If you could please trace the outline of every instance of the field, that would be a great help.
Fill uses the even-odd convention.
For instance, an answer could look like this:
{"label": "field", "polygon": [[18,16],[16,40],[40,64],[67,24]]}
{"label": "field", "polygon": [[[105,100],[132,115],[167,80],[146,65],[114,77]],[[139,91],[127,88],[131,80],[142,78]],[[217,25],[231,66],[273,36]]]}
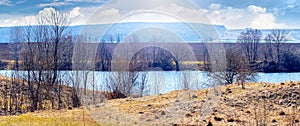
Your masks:
{"label": "field", "polygon": [[65,110],[47,111],[28,113],[16,116],[0,116],[0,125],[3,126],[7,125],[8,126],[82,126],[86,125],[87,126],[98,126],[99,124],[94,121],[84,110],[83,108],[76,108],[78,109],[70,110]]}
{"label": "field", "polygon": [[[264,124],[271,125],[300,125],[299,121],[300,115],[300,102],[299,98],[300,90],[300,82],[286,82],[278,84],[260,83],[246,83],[246,90],[242,90],[240,86],[233,84],[225,86],[221,86],[214,89],[213,88],[194,91],[182,90],[178,90],[167,93],[154,96],[147,96],[140,98],[128,98],[111,100],[95,105],[90,105],[83,108],[77,108],[72,110],[50,111],[37,112],[24,114],[17,116],[6,116],[0,117],[0,125],[68,125],[73,125],[77,126],[88,125],[170,125],[206,125],[210,124],[215,125],[260,125]],[[219,93],[219,97],[214,97],[213,93]]]}

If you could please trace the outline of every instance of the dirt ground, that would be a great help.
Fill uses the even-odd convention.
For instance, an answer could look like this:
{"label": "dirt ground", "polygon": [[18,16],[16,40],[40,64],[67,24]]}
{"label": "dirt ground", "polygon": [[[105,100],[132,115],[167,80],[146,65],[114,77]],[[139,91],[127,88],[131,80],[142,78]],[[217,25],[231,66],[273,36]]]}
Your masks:
{"label": "dirt ground", "polygon": [[300,117],[300,102],[299,98],[300,90],[300,83],[296,82],[288,82],[277,84],[259,83],[246,83],[246,90],[242,90],[240,86],[234,84],[225,86],[221,86],[214,89],[205,89],[196,91],[180,90],[154,96],[148,96],[140,98],[130,98],[111,100],[96,105],[86,106],[87,113],[97,122],[102,125],[211,125],[264,125],[262,124],[278,126],[287,125],[300,125],[299,121]]}

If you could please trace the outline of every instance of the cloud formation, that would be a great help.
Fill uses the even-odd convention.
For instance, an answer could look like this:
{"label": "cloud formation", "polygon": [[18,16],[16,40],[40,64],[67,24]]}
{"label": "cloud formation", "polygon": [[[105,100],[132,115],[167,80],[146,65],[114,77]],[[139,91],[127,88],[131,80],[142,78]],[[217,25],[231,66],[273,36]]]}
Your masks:
{"label": "cloud formation", "polygon": [[65,2],[59,2],[55,1],[51,3],[44,3],[36,5],[39,7],[52,7],[57,6],[68,5],[71,3]]}
{"label": "cloud formation", "polygon": [[[160,2],[160,5],[154,5],[153,3],[148,6],[144,5],[137,4],[133,4],[129,7],[118,7],[120,1],[117,1],[115,6],[106,7],[89,18],[89,23],[95,24],[100,23],[114,23],[115,19],[122,18],[127,18],[126,21],[131,22],[138,22],[142,21],[147,22],[176,22],[186,20],[184,21],[195,23],[216,24],[220,25],[224,25],[228,28],[233,29],[256,28],[260,29],[281,28],[287,28],[286,24],[278,22],[277,18],[272,13],[267,11],[267,8],[262,7],[254,5],[250,5],[246,8],[242,8],[224,7],[221,4],[213,3],[206,9],[189,7],[179,5],[173,2],[169,4]],[[131,13],[138,13],[131,10],[135,9],[139,12],[143,11],[146,13],[140,14],[140,13],[135,15]],[[86,16],[90,14],[86,13],[88,11],[83,11],[88,9],[82,9],[82,14]],[[149,10],[154,10],[161,13],[157,13],[149,12]],[[127,16],[126,13],[132,14],[128,18],[123,16]],[[126,2],[127,4],[131,4],[133,2]]]}
{"label": "cloud formation", "polygon": [[269,11],[268,13],[266,8],[261,7],[253,5],[248,6],[248,8],[235,8],[229,7],[223,8],[219,7],[219,9],[210,9],[205,11],[206,14],[209,18],[212,23],[215,24],[225,25],[226,27],[234,29],[253,28],[261,29],[280,28],[287,28],[287,25],[283,23],[278,23],[275,16],[271,13]]}
{"label": "cloud formation", "polygon": [[[190,4],[182,4],[180,0],[170,1],[162,1],[156,0],[156,2],[150,1],[152,2],[145,3],[145,0],[138,2],[140,0],[127,1],[119,0],[115,1],[99,7],[95,6],[89,7],[80,7],[78,6],[73,8],[68,11],[71,21],[71,25],[98,24],[119,22],[121,18],[123,20],[120,22],[176,22],[183,21],[195,23],[216,24],[220,25],[224,25],[228,28],[233,29],[256,28],[260,29],[281,28],[287,28],[287,25],[278,21],[277,17],[273,14],[273,10],[269,10],[266,8],[255,5],[250,5],[245,8],[236,8],[229,6],[222,6],[221,4],[215,3],[210,4],[207,8],[199,8]],[[36,15],[22,16],[17,15],[13,17],[6,15],[0,15],[6,17],[5,20],[0,20],[0,24],[3,26],[24,25],[24,20],[29,20],[33,21],[40,13],[45,13],[50,7],[41,9]],[[64,2],[81,1],[91,1],[89,0],[67,0]],[[98,0],[98,2],[103,2],[103,0]]]}
{"label": "cloud formation", "polygon": [[267,9],[265,8],[253,5],[249,5],[251,6],[248,6],[249,11],[255,13],[265,13]]}
{"label": "cloud formation", "polygon": [[12,3],[10,0],[0,0],[0,5],[10,6]]}
{"label": "cloud formation", "polygon": [[[0,15],[2,17],[6,17],[6,19],[4,20],[0,20],[0,23],[2,27],[5,26],[21,26],[30,25],[28,24],[32,25],[36,25],[38,20],[40,16],[50,14],[51,11],[58,11],[51,7],[47,7],[49,8],[44,8],[44,9],[39,11],[36,15],[23,16],[19,15],[14,16],[8,15]],[[69,12],[65,12],[71,17],[72,14],[73,18],[76,14],[76,9],[78,8],[75,8]]]}

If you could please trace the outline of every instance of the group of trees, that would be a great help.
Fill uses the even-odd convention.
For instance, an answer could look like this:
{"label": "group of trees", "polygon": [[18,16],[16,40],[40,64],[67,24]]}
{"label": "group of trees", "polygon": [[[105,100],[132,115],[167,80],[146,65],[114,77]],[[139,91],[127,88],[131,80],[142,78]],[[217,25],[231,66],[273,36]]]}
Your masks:
{"label": "group of trees", "polygon": [[154,70],[154,68],[158,67],[165,71],[179,70],[179,67],[177,59],[169,52],[159,47],[146,47],[148,48],[144,48],[135,54],[132,58],[130,62],[130,68],[128,69],[135,71],[139,71]]}
{"label": "group of trees", "polygon": [[0,70],[6,69],[5,68],[7,65],[7,63],[5,62],[0,61]]}
{"label": "group of trees", "polygon": [[3,106],[2,110],[11,112],[9,114],[22,113],[28,111],[32,111],[44,109],[59,109],[73,106],[77,106],[81,103],[77,99],[78,99],[74,88],[66,87],[66,78],[60,70],[70,70],[71,68],[72,46],[72,38],[68,33],[67,27],[69,24],[69,20],[66,13],[57,11],[52,9],[47,13],[40,14],[33,24],[28,22],[27,26],[16,26],[11,29],[10,55],[13,59],[13,63],[11,76],[11,80],[7,82],[1,81],[1,87],[2,99],[0,104]]}
{"label": "group of trees", "polygon": [[288,39],[289,35],[289,31],[282,29],[273,30],[263,38],[264,37],[261,31],[256,29],[248,29],[240,34],[237,39],[237,44],[226,47],[226,69],[219,74],[216,78],[221,79],[225,83],[229,84],[236,81],[243,86],[243,82],[250,79],[255,79],[255,73],[260,72],[296,72],[300,70],[300,59],[299,52],[295,51],[297,48],[293,50],[295,47],[287,45],[285,47],[284,45]]}
{"label": "group of trees", "polygon": [[296,72],[300,71],[300,66],[299,68],[300,60],[299,52],[296,51],[299,49],[293,50],[293,46],[288,47],[284,46],[286,41],[288,41],[289,33],[288,31],[284,30],[273,30],[272,32],[266,35],[265,39],[264,39],[266,43],[265,45],[265,49],[264,54],[265,54],[264,61],[264,69],[263,67],[264,72]]}

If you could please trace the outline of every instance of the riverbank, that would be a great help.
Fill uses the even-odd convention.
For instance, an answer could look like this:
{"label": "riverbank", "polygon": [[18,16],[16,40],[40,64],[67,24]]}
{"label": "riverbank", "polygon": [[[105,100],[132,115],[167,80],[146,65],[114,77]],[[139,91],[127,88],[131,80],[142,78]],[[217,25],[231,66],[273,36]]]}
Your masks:
{"label": "riverbank", "polygon": [[[243,91],[239,85],[234,84],[218,87],[214,89],[210,88],[206,89],[189,91],[187,90],[177,90],[162,94],[151,96],[147,96],[139,98],[130,98],[107,100],[106,102],[95,105],[84,106],[85,109],[80,108],[76,108],[72,110],[48,111],[32,112],[16,116],[4,116],[0,117],[0,125],[68,125],[142,125],[226,125],[260,125],[264,124],[271,125],[292,125],[290,124],[300,125],[299,121],[300,115],[300,82],[295,82],[290,81],[276,84],[266,83],[258,83],[250,82],[245,85],[246,89]],[[216,98],[213,93],[219,94]]]}

